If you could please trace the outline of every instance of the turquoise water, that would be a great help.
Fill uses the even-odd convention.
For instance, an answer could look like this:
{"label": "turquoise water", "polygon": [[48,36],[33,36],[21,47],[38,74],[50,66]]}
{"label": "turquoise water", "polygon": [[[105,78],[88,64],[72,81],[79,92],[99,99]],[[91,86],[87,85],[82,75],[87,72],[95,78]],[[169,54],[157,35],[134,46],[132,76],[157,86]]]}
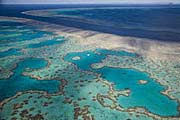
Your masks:
{"label": "turquoise water", "polygon": [[[1,79],[0,82],[0,101],[1,101],[16,94],[17,92],[21,92],[29,90],[35,90],[46,91],[50,93],[58,92],[60,83],[60,81],[56,80],[42,80],[40,81],[36,79],[26,76],[22,75],[23,71],[25,71],[27,67],[29,69],[28,70],[44,68],[47,64],[47,61],[43,60],[45,59],[32,58],[25,58],[24,60],[19,62],[17,66],[13,71],[14,74],[9,78],[7,79]],[[12,45],[10,46],[16,47],[17,43],[13,44],[8,44],[10,43],[22,41],[27,40],[31,40],[43,37],[45,35],[54,35],[53,33],[49,32],[41,31],[36,29],[17,22],[9,22],[3,21],[5,22],[0,22],[1,29],[2,31],[0,35],[0,46],[7,46]],[[56,38],[42,42],[41,42],[37,44],[31,44],[27,47],[31,48],[35,48],[40,47],[47,45],[48,46],[49,45],[60,44],[64,42],[64,38],[62,37],[56,37]],[[3,52],[0,52],[0,58],[8,56],[17,55],[21,55],[20,49],[13,48]],[[12,36],[18,34],[20,33],[20,35],[16,36]],[[18,31],[22,29],[22,32]],[[9,31],[9,30],[13,30],[14,31]]]}
{"label": "turquoise water", "polygon": [[44,59],[32,58],[28,58],[23,61],[19,62],[17,67],[13,70],[14,74],[8,79],[0,80],[0,101],[1,101],[6,98],[10,97],[14,95],[18,92],[21,92],[29,90],[37,90],[46,91],[49,93],[53,93],[58,92],[60,83],[60,81],[56,80],[40,80],[40,81],[29,77],[27,76],[23,76],[22,73],[26,68],[35,69],[39,69],[44,67],[48,64],[47,63]]}
{"label": "turquoise water", "polygon": [[34,33],[28,32],[21,32],[20,35],[13,37],[15,36],[9,36],[1,37],[0,39],[1,41],[12,42],[22,41],[35,39],[43,37],[45,34],[48,34],[48,32],[41,31],[35,30],[31,31]]}
{"label": "turquoise water", "polygon": [[[170,99],[166,96],[160,93],[161,90],[162,92],[165,88],[166,87],[162,86],[157,82],[149,77],[147,73],[138,71],[133,69],[127,69],[115,68],[105,67],[103,68],[98,70],[97,72],[101,74],[101,77],[115,84],[115,88],[119,90],[128,89],[132,90],[131,91],[130,96],[126,97],[119,97],[118,103],[124,108],[137,107],[135,106],[144,107],[149,111],[155,114],[157,114],[163,116],[176,116],[178,115],[177,106],[178,108],[178,103],[175,101]],[[139,84],[138,81],[141,80],[145,80],[149,82],[146,84]]]}
{"label": "turquoise water", "polygon": [[14,55],[21,55],[22,53],[21,54],[20,49],[17,49],[13,48],[6,51],[2,52],[0,52],[0,58],[3,57]]}
{"label": "turquoise water", "polygon": [[[113,68],[109,67],[105,67],[98,69],[93,69],[89,66],[94,63],[98,63],[105,58],[107,54],[111,54],[121,56],[130,56],[135,57],[136,55],[132,53],[128,53],[123,51],[116,52],[102,49],[100,49],[96,51],[101,54],[96,54],[95,52],[91,51],[80,52],[74,53],[69,53],[66,57],[65,55],[65,60],[74,63],[79,68],[82,70],[91,71],[101,74],[101,77],[115,84],[114,87],[118,90],[123,90],[127,89],[131,90],[130,96],[126,97],[122,96],[118,98],[118,101],[121,106],[125,108],[138,107],[143,107],[147,109],[149,111],[155,114],[157,114],[163,116],[176,116],[178,115],[177,106],[178,108],[178,103],[174,100],[172,100],[166,96],[160,93],[162,91],[166,88],[165,87],[160,85],[160,84],[151,78],[149,76],[147,73],[132,69]],[[145,80],[148,82],[145,84],[139,84],[138,81],[140,80]],[[81,58],[78,60],[73,60],[72,58],[76,56],[78,56]]]}
{"label": "turquoise water", "polygon": [[[35,39],[43,37],[45,35],[51,35],[54,33],[43,31],[41,31],[29,26],[27,26],[24,24],[17,22],[0,21],[0,24],[2,30],[4,30],[0,32],[0,44],[6,44],[10,42],[17,42],[22,41]],[[25,31],[19,32],[19,30],[27,30]],[[7,26],[7,28],[2,28],[3,26]],[[7,31],[9,30],[16,30],[14,31]],[[17,33],[17,36],[13,36],[11,35],[16,35]],[[4,36],[5,35],[7,36]]]}
{"label": "turquoise water", "polygon": [[[105,58],[105,56],[103,56],[96,54],[92,51],[87,51],[83,52],[74,52],[66,55],[64,59],[67,61],[71,62],[77,65],[80,69],[85,70],[90,70],[91,68],[90,66],[91,64],[99,62]],[[71,58],[78,56],[80,57],[80,60],[74,60]]]}
{"label": "turquoise water", "polygon": [[[123,56],[129,56],[133,57],[137,56],[136,54],[123,51],[115,51],[103,49],[96,49],[93,53],[93,51],[75,52],[71,53],[72,54],[67,54],[64,59],[77,65],[80,69],[85,70],[89,70],[91,69],[90,65],[94,63],[101,62],[101,60],[105,59],[106,55],[110,55]],[[81,59],[77,61],[78,60],[74,60],[71,58],[78,56],[81,58]],[[97,54],[94,53],[96,52]]]}
{"label": "turquoise water", "polygon": [[[53,38],[55,39],[45,41],[35,44],[31,44],[27,47],[30,48],[36,48],[45,46],[49,46],[57,44],[61,44],[65,42],[66,41],[62,38],[58,38],[60,37],[56,38]],[[59,40],[60,39],[62,40]],[[57,40],[58,40],[58,41],[57,42]]]}

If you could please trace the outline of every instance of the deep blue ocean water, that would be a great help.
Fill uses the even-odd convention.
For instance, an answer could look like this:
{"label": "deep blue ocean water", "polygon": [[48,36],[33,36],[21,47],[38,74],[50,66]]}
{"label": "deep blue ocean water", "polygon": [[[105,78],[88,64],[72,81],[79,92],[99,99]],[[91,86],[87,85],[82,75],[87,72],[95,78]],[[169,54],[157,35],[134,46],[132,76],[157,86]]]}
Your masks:
{"label": "deep blue ocean water", "polygon": [[[174,42],[180,42],[180,5],[167,6],[169,5],[164,6],[160,5],[141,5],[137,6],[125,5],[122,6],[118,5],[65,5],[23,5],[25,6],[17,5],[2,5],[0,8],[0,15],[5,16],[11,16],[27,18],[58,24],[73,27],[80,28],[86,30],[91,30],[119,35],[126,36],[130,36],[144,38],[148,38],[158,40]],[[78,16],[96,21],[94,22],[86,22],[86,19],[76,18],[62,17],[64,16],[56,17],[38,17],[26,15],[22,14],[21,12],[32,10],[45,9],[62,9],[65,8],[96,8],[92,10],[77,10],[62,12],[59,11],[59,14]],[[101,7],[116,7],[119,9],[96,9]],[[96,23],[97,19],[101,24],[97,24]]]}
{"label": "deep blue ocean water", "polygon": [[[179,37],[180,31],[180,8],[176,8],[166,7],[158,6],[160,7],[115,7],[113,8],[107,7],[99,9],[95,8],[91,9],[79,9],[62,10],[62,9],[54,11],[53,12],[58,15],[64,15],[79,22],[86,23],[90,23],[94,25],[106,27],[103,30],[110,29],[121,35],[138,37],[154,39],[160,40],[179,41],[180,39],[180,35]],[[61,18],[59,17],[53,17],[56,18]]]}
{"label": "deep blue ocean water", "polygon": [[[63,59],[74,64],[81,70],[90,71],[100,74],[103,79],[110,81],[108,82],[114,83],[114,86],[116,90],[124,90],[128,89],[132,91],[128,97],[120,96],[118,99],[119,104],[123,107],[125,108],[138,107],[142,107],[146,108],[149,112],[163,116],[176,116],[179,114],[177,110],[178,106],[178,105],[177,101],[171,99],[161,93],[161,91],[165,90],[166,87],[165,87],[161,85],[153,79],[149,77],[148,73],[147,73],[133,69],[117,68],[105,67],[98,69],[94,69],[90,66],[94,63],[98,63],[102,61],[102,60],[106,58],[107,53],[111,55],[110,53],[112,53],[112,55],[138,57],[135,54],[122,51],[117,51],[119,52],[102,49],[98,49],[97,51],[92,51],[76,52],[70,53]],[[148,84],[139,84],[138,80],[146,80]],[[73,57],[75,57],[78,56],[81,58],[78,60],[73,60]]]}

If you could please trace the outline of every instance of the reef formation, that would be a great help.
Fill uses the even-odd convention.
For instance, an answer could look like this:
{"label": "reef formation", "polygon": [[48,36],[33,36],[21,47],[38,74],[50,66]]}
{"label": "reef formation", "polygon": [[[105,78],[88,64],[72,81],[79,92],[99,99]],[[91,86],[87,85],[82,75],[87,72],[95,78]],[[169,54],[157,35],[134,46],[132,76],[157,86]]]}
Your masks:
{"label": "reef formation", "polygon": [[21,119],[36,120],[67,120],[77,119],[92,120],[129,120],[133,120],[172,119],[176,120],[180,119],[180,71],[179,63],[180,59],[178,55],[180,52],[180,43],[169,43],[142,38],[126,37],[84,30],[47,23],[23,18],[9,17],[2,17],[1,15],[0,20],[0,92],[0,118],[3,120],[17,120]]}

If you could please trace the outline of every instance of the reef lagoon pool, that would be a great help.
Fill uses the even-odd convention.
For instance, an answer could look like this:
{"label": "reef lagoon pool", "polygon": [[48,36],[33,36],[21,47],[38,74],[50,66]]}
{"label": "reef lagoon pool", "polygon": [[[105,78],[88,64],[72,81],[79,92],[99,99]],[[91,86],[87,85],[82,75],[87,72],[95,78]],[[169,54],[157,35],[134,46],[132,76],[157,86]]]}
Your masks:
{"label": "reef lagoon pool", "polygon": [[[119,104],[123,107],[127,108],[142,107],[146,108],[149,112],[163,116],[174,116],[178,115],[178,110],[177,112],[178,105],[177,101],[173,100],[172,100],[165,95],[164,96],[161,92],[165,90],[165,87],[160,84],[157,82],[152,78],[150,78],[148,74],[134,69],[119,68],[105,67],[97,69],[92,69],[90,66],[95,63],[101,62],[106,57],[106,53],[109,53],[109,55],[129,56],[135,56],[135,54],[121,51],[118,52],[99,49],[98,50],[100,54],[96,54],[96,53],[92,51],[88,51],[77,53],[69,53],[65,58],[65,60],[71,62],[76,65],[80,69],[94,72],[100,74],[102,78],[114,84],[115,89],[120,90],[125,90],[129,89],[131,92],[129,96],[127,97],[119,97],[118,100]],[[145,82],[144,84],[139,81],[144,80]],[[75,57],[80,59],[78,59],[74,60]],[[164,109],[164,106],[166,106],[166,109]]]}
{"label": "reef lagoon pool", "polygon": [[36,69],[40,69],[47,66],[47,62],[46,61],[42,59],[32,58],[28,58],[19,63],[18,64],[14,71],[13,71],[14,73],[10,78],[2,80],[0,80],[0,92],[1,90],[0,97],[1,95],[0,99],[1,101],[9,97],[11,97],[15,95],[16,93],[30,90],[34,90],[45,91],[49,93],[55,93],[59,91],[59,89],[60,81],[56,80],[44,80],[40,81],[36,79],[31,78],[23,75],[23,72],[27,70]]}

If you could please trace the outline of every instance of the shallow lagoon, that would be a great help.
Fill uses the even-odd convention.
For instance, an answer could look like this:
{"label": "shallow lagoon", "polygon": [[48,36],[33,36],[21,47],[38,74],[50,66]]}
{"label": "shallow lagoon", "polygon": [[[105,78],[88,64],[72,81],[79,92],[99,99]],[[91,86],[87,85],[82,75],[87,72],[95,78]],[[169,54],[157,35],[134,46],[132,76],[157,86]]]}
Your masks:
{"label": "shallow lagoon", "polygon": [[[80,69],[85,70],[90,70],[91,68],[90,66],[94,63],[100,62],[101,60],[106,59],[104,58],[108,55],[124,56],[129,56],[133,57],[137,56],[136,54],[123,51],[112,51],[104,49],[97,49],[93,52],[94,51],[89,51],[79,52],[79,53],[77,52],[71,53],[66,56],[65,57],[64,59],[71,62],[75,63]],[[80,57],[80,60],[74,60],[71,58],[78,56]],[[95,54],[96,53],[98,54]]]}
{"label": "shallow lagoon", "polygon": [[[166,96],[160,93],[162,91],[166,88],[148,76],[148,74],[143,72],[132,69],[125,69],[117,68],[105,67],[103,68],[98,70],[97,72],[101,74],[101,77],[113,83],[114,83],[114,85],[117,90],[130,89],[131,91],[130,95],[128,97],[124,97],[124,96],[119,97],[118,101],[121,106],[125,108],[138,107],[144,107],[150,112],[163,116],[174,116],[178,115],[178,111],[177,110],[178,104],[176,101],[172,100]],[[139,80],[145,80],[148,82],[145,84],[141,84],[140,85]]]}
{"label": "shallow lagoon", "polygon": [[15,33],[5,36],[4,36],[0,38],[1,42],[5,42],[3,41],[8,42],[17,42],[21,41],[30,40],[43,37],[43,35],[47,34],[47,32],[42,31],[34,30],[32,34],[32,31],[31,33],[27,32],[22,32],[17,34]]}
{"label": "shallow lagoon", "polygon": [[32,70],[33,69],[40,69],[46,66],[47,64],[47,62],[45,60],[36,58],[28,58],[23,61],[20,62],[14,70],[14,74],[8,79],[2,80],[0,80],[0,100],[1,101],[6,98],[13,96],[18,92],[21,92],[29,90],[35,90],[46,91],[49,93],[54,93],[59,91],[59,89],[60,81],[56,80],[40,80],[42,81],[32,78],[31,78],[27,76],[22,75],[23,71],[26,69]]}
{"label": "shallow lagoon", "polygon": [[[52,35],[52,33],[50,32],[41,31],[34,28],[26,25],[22,23],[17,22],[1,21],[0,22],[1,29],[0,32],[0,44],[6,44],[10,42],[17,42],[22,41],[35,39],[43,37],[45,35]],[[2,27],[5,26],[5,28]],[[1,31],[2,30],[4,31]]]}
{"label": "shallow lagoon", "polygon": [[53,45],[60,44],[64,43],[66,41],[62,38],[55,38],[50,40],[49,40],[35,44],[31,44],[27,47],[30,48],[39,48],[40,47]]}
{"label": "shallow lagoon", "polygon": [[19,49],[11,48],[13,49],[6,50],[8,51],[0,52],[0,58],[3,57],[14,55],[18,55],[23,54],[19,51],[21,50]]}
{"label": "shallow lagoon", "polygon": [[[178,105],[177,101],[171,99],[161,93],[161,91],[165,90],[165,87],[161,85],[157,82],[151,78],[149,76],[147,73],[132,69],[118,68],[105,67],[98,69],[93,69],[90,67],[93,63],[97,63],[104,59],[106,57],[107,53],[109,54],[123,56],[130,56],[135,57],[136,55],[132,53],[128,53],[123,51],[119,52],[112,51],[108,50],[98,49],[98,51],[99,55],[92,51],[79,52],[73,53],[69,53],[65,58],[65,60],[74,63],[79,68],[82,70],[91,71],[96,73],[101,74],[101,77],[110,82],[114,83],[115,89],[118,90],[124,90],[128,89],[132,91],[131,92],[129,96],[127,97],[122,96],[118,98],[118,101],[121,106],[125,108],[138,107],[142,107],[146,108],[149,112],[163,116],[177,116],[178,114],[178,110],[177,112]],[[140,80],[144,80],[148,83],[144,84],[140,84],[139,82]],[[75,57],[79,57],[81,59],[76,60],[72,59]],[[166,109],[163,108],[166,107]]]}
{"label": "shallow lagoon", "polygon": [[[56,80],[41,80],[41,81],[34,78],[32,78],[28,76],[24,76],[23,73],[25,70],[30,71],[36,69],[40,69],[46,67],[47,63],[48,62],[43,59],[37,58],[27,58],[25,55],[18,64],[17,62],[17,67],[12,71],[13,75],[9,77],[11,78],[5,79],[1,79],[0,82],[0,101],[13,96],[18,92],[21,92],[31,90],[35,90],[46,91],[49,93],[54,93],[59,91],[59,89],[60,81]],[[16,57],[20,55],[22,56],[24,55],[21,51],[21,48],[17,48],[18,44],[15,42],[23,42],[27,40],[32,40],[43,37],[45,35],[54,35],[53,33],[44,31],[41,31],[30,26],[25,26],[27,25],[17,22],[1,21],[0,23],[1,27],[6,26],[3,30],[2,28],[3,32],[0,36],[0,43],[1,47],[6,47],[4,46],[10,47],[11,45],[11,48],[6,51],[0,52],[0,58],[6,57],[8,56],[12,56]],[[60,44],[64,42],[64,38],[62,37],[57,37],[51,40],[45,39],[42,39],[45,41],[40,41],[40,43],[36,44],[30,44],[29,42],[29,46],[20,46],[23,48],[29,47],[32,48],[36,48],[48,45]],[[8,35],[5,34],[7,31]],[[14,31],[16,32],[11,32]]]}

